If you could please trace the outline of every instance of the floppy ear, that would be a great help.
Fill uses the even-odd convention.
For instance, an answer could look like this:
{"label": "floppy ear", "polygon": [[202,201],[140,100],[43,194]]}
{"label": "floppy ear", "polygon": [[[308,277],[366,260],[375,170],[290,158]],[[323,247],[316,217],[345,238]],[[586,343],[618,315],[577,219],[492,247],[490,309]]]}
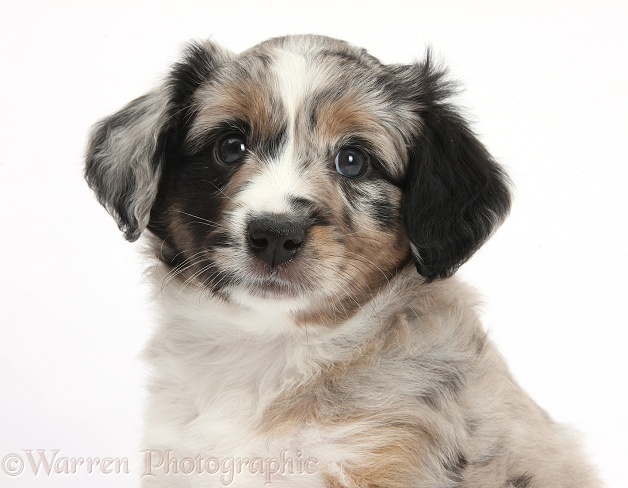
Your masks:
{"label": "floppy ear", "polygon": [[157,195],[161,173],[165,162],[166,146],[177,135],[182,125],[190,116],[190,99],[198,86],[208,78],[218,62],[227,58],[227,52],[208,41],[204,43],[192,44],[187,48],[183,60],[175,65],[163,86],[131,102],[118,112],[97,123],[90,134],[86,158],[85,176],[90,187],[96,194],[99,201],[115,219],[128,241],[136,241],[149,222],[151,208]]}
{"label": "floppy ear", "polygon": [[86,161],[85,176],[90,187],[96,194],[99,201],[115,219],[129,241],[135,241],[148,223],[151,208],[156,196],[163,163],[164,149],[169,127],[168,96],[165,90],[160,90],[141,97],[131,102],[117,113],[99,122],[92,130],[88,147]]}
{"label": "floppy ear", "polygon": [[404,223],[411,244],[417,270],[429,281],[450,276],[476,251],[508,214],[510,207],[510,195],[507,176],[472,132],[463,118],[448,100],[454,91],[452,85],[444,80],[445,71],[431,66],[429,53],[424,63],[395,68],[415,107],[421,126],[413,142],[404,190]]}

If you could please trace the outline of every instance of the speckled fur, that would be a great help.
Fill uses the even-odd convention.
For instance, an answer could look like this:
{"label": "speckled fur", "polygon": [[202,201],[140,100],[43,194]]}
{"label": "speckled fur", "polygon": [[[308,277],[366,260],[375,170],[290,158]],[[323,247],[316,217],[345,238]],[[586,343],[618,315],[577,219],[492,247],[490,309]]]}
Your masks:
{"label": "speckled fur", "polygon": [[[452,276],[506,216],[510,203],[507,179],[449,100],[453,86],[430,60],[410,65],[384,65],[367,53],[344,42],[318,36],[292,36],[269,40],[237,56],[210,42],[192,44],[160,88],[95,126],[88,151],[86,175],[89,183],[131,241],[143,233],[153,264],[149,271],[160,322],[145,354],[152,371],[146,418],[147,473],[142,477],[143,488],[232,486],[251,487],[271,486],[321,488],[586,488],[600,486],[569,431],[553,422],[518,386],[478,320],[476,295]],[[290,215],[306,225],[305,242],[292,260],[271,269],[252,254],[246,239],[248,224],[260,215]],[[346,145],[359,147],[370,157],[368,171],[358,179],[345,178],[334,170],[334,155]],[[231,130],[246,139],[247,153],[241,165],[229,167],[216,161],[216,140]],[[214,474],[202,469],[207,458],[224,462]],[[156,466],[165,453],[185,463]],[[290,465],[263,464],[288,454]]]}

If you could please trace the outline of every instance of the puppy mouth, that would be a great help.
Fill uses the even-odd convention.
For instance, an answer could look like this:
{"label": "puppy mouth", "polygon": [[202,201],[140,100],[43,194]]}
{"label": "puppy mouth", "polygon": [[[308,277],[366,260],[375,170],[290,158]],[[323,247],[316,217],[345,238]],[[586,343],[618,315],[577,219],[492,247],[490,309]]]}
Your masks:
{"label": "puppy mouth", "polygon": [[250,289],[254,292],[258,291],[259,293],[264,295],[271,294],[275,295],[292,296],[302,293],[309,288],[308,283],[300,266],[297,259],[295,258],[274,266],[271,266],[257,259],[253,261],[250,271],[251,285]]}

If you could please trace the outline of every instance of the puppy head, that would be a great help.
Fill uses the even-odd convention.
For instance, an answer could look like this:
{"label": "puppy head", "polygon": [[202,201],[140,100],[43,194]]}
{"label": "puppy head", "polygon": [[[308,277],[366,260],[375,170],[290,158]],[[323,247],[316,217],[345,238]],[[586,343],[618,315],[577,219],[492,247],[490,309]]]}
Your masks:
{"label": "puppy head", "polygon": [[505,176],[448,100],[451,90],[442,70],[435,69],[429,60],[414,65],[384,65],[364,51],[341,41],[317,36],[291,36],[267,41],[237,56],[209,42],[191,45],[160,88],[136,100],[94,128],[88,149],[86,179],[129,239],[134,241],[146,227],[160,240],[160,259],[173,268],[173,273],[227,299],[236,297],[287,298],[309,304],[300,308],[320,317],[347,318],[395,274],[413,260],[419,273],[429,281],[450,276],[482,243],[508,212],[510,200]]}

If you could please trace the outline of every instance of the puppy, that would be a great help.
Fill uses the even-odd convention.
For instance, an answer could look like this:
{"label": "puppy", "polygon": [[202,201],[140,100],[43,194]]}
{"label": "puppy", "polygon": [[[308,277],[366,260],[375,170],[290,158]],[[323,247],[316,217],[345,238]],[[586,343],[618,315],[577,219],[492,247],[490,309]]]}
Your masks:
{"label": "puppy", "polygon": [[568,432],[549,418],[518,386],[479,323],[476,296],[452,276],[506,217],[511,203],[507,178],[449,100],[455,88],[430,58],[412,65],[384,65],[366,52],[344,42],[318,36],[290,36],[268,40],[237,56],[210,41],[191,45],[160,86],[96,125],[90,137],[85,174],[89,184],[130,242],[145,234],[156,263],[150,273],[160,310],[160,324],[145,354],[153,369],[146,421],[144,487],[284,486],[288,487],[479,488],[568,488],[600,486]]}

